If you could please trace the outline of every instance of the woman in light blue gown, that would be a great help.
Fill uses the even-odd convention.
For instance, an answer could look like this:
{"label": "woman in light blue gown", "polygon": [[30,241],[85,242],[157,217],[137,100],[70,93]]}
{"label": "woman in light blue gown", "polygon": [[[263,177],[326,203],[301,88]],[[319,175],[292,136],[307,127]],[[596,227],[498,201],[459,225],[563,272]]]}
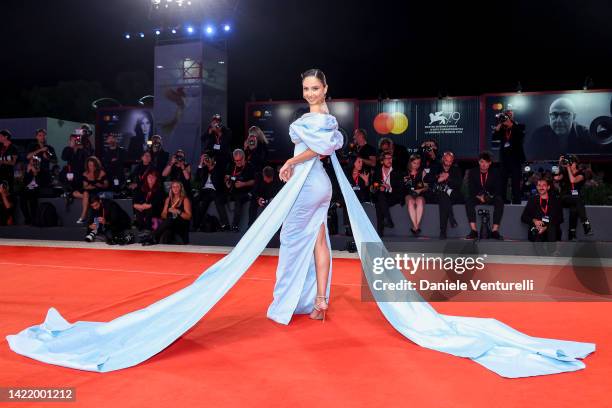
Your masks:
{"label": "woman in light blue gown", "polygon": [[[322,72],[314,70],[303,74],[303,92],[312,110],[290,125],[290,136],[296,145],[294,155],[281,169],[281,178],[288,182],[261,214],[230,253],[211,266],[190,285],[147,307],[119,317],[109,322],[78,321],[70,324],[54,307],[49,309],[44,322],[6,337],[11,349],[17,353],[43,362],[89,371],[106,372],[134,366],[163,350],[199,321],[239,279],[260,254],[282,224],[281,245],[273,303],[269,306],[268,317],[286,325],[294,313],[310,313],[313,319],[322,319],[327,308],[331,276],[331,255],[326,223],[326,215],[331,193],[331,185],[319,161],[319,155],[329,155],[346,205],[353,234],[364,270],[372,270],[373,258],[390,256],[354,193],[334,153],[343,144],[335,118],[327,113],[320,96],[328,89]],[[397,331],[420,346],[470,359],[504,377],[513,378],[576,371],[586,367],[581,360],[595,350],[595,344],[533,337],[521,333],[494,319],[464,317],[439,314],[414,291],[404,298],[391,301],[376,301],[383,315]],[[394,283],[403,279],[401,270],[393,269],[378,276]]]}
{"label": "woman in light blue gown", "polygon": [[282,226],[280,237],[279,263],[277,268],[273,302],[268,309],[268,318],[283,324],[288,324],[293,314],[309,313],[312,319],[324,319],[328,307],[327,303],[331,279],[331,253],[326,221],[332,193],[331,183],[318,155],[329,155],[343,146],[343,136],[337,129],[337,123],[334,117],[329,115],[325,100],[328,88],[324,74],[320,70],[312,69],[302,75],[303,98],[309,103],[310,112],[304,115],[290,126],[289,134],[295,146],[294,157],[288,160],[280,170],[280,179],[286,182],[290,179],[296,166],[303,166],[306,161],[314,161],[298,196]]}

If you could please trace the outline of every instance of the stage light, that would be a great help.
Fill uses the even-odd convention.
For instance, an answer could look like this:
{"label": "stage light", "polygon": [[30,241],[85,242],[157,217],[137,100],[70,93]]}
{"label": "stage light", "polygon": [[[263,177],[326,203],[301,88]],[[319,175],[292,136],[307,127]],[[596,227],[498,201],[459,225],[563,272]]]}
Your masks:
{"label": "stage light", "polygon": [[187,28],[187,32],[190,34],[192,34],[194,32],[194,28],[192,26],[188,26]]}
{"label": "stage light", "polygon": [[155,33],[158,37],[161,33],[161,31],[159,30],[155,30]]}
{"label": "stage light", "polygon": [[140,33],[139,34],[140,38],[144,38],[145,36],[146,35],[142,32]]}
{"label": "stage light", "polygon": [[125,39],[130,39],[131,37],[129,33],[126,33],[125,35]]}
{"label": "stage light", "polygon": [[191,1],[187,1],[187,5],[191,5],[192,4]]}
{"label": "stage light", "polygon": [[224,26],[224,30],[225,32],[229,32],[231,29],[230,25],[229,24],[225,24]]}
{"label": "stage light", "polygon": [[206,33],[210,35],[213,34],[214,31],[212,25],[211,27],[210,25],[206,27]]}
{"label": "stage light", "polygon": [[177,30],[173,28],[172,31],[171,29],[172,34],[176,34],[177,32]]}

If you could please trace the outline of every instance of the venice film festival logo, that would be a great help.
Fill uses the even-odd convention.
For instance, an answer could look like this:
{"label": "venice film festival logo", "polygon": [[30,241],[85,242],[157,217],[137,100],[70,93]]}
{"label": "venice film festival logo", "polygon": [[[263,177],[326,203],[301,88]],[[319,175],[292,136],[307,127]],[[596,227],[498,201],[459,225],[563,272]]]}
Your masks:
{"label": "venice film festival logo", "polygon": [[464,129],[459,126],[459,122],[461,118],[460,112],[454,111],[436,111],[438,112],[429,113],[429,123],[424,126],[425,130],[424,134],[451,134],[462,133]]}

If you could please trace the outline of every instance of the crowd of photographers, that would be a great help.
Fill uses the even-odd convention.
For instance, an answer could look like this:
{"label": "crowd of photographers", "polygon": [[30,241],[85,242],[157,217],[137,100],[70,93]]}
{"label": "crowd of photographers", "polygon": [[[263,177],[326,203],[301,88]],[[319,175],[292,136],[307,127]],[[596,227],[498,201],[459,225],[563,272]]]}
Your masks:
{"label": "crowd of photographers", "polygon": [[[46,141],[46,130],[36,130],[35,141],[28,147],[25,163],[17,161],[18,154],[9,131],[0,130],[0,225],[12,225],[16,196],[26,224],[40,224],[39,197],[51,189],[60,190],[68,205],[80,205],[81,213],[76,222],[85,226],[87,242],[102,236],[108,244],[125,244],[133,241],[132,225],[141,231],[140,241],[144,244],[189,242],[189,231],[238,231],[244,206],[248,208],[249,227],[282,187],[275,168],[267,161],[267,138],[260,128],[251,127],[242,147],[232,150],[232,131],[224,126],[219,115],[215,115],[201,137],[202,151],[198,163],[188,163],[184,150],[166,152],[160,135],[154,135],[141,147],[132,145],[127,153],[113,134],[107,136],[103,153],[97,155],[91,143],[92,131],[86,124],[74,131],[60,156],[67,164],[60,170],[55,151]],[[447,227],[457,228],[453,205],[464,204],[470,227],[466,239],[488,238],[502,239],[500,227],[506,203],[521,203],[524,188],[533,188],[520,220],[529,226],[528,238],[533,241],[555,241],[561,239],[562,208],[569,208],[570,220],[566,239],[575,240],[578,220],[582,222],[585,235],[592,233],[581,192],[589,174],[574,155],[560,156],[558,165],[548,172],[542,171],[525,180],[523,169],[525,157],[523,149],[524,128],[515,122],[511,112],[503,112],[493,133],[493,139],[500,145],[499,164],[494,166],[490,152],[481,152],[476,167],[463,174],[452,151],[441,151],[435,139],[424,141],[417,152],[411,152],[389,138],[380,138],[377,148],[368,144],[366,130],[358,128],[342,157],[347,178],[360,201],[375,205],[377,234],[384,236],[385,228],[396,227],[389,209],[395,205],[405,206],[411,222],[409,229],[414,236],[419,236],[426,203],[438,205],[440,239],[447,239]],[[334,189],[328,225],[332,234],[338,233],[337,212],[340,207],[344,211],[345,233],[351,235],[350,222],[328,157],[321,159],[328,170]],[[134,217],[130,217],[113,198],[132,197]],[[218,217],[208,215],[208,208],[214,203]],[[230,201],[234,205],[231,220],[227,211]],[[477,229],[477,214],[481,215],[481,228]],[[15,179],[20,179],[21,188],[15,189]],[[481,205],[492,206],[492,220],[488,208]]]}

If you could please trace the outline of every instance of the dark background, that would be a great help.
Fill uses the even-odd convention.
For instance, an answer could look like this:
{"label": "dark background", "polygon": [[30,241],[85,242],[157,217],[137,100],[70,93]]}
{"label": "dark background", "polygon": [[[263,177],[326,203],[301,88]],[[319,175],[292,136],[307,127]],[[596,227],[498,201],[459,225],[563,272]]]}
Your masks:
{"label": "dark background", "polygon": [[[250,100],[297,99],[301,97],[299,73],[310,67],[319,67],[327,73],[332,98],[370,99],[448,95],[452,96],[514,91],[520,79],[524,91],[580,89],[586,76],[592,77],[596,88],[612,88],[612,53],[611,2],[603,0],[568,1],[525,1],[487,2],[481,5],[455,1],[385,1],[369,2],[312,0],[307,2],[271,0],[191,0],[203,5],[204,21],[232,23],[233,31],[229,37],[229,124],[237,135],[244,135],[244,104]],[[154,40],[149,32],[145,39],[124,40],[124,33],[152,29],[159,23],[149,20],[149,0],[55,1],[2,1],[1,48],[2,55],[0,117],[48,116],[77,121],[93,121],[95,116],[90,102],[99,97],[112,97],[132,106],[141,96],[152,93]]]}

